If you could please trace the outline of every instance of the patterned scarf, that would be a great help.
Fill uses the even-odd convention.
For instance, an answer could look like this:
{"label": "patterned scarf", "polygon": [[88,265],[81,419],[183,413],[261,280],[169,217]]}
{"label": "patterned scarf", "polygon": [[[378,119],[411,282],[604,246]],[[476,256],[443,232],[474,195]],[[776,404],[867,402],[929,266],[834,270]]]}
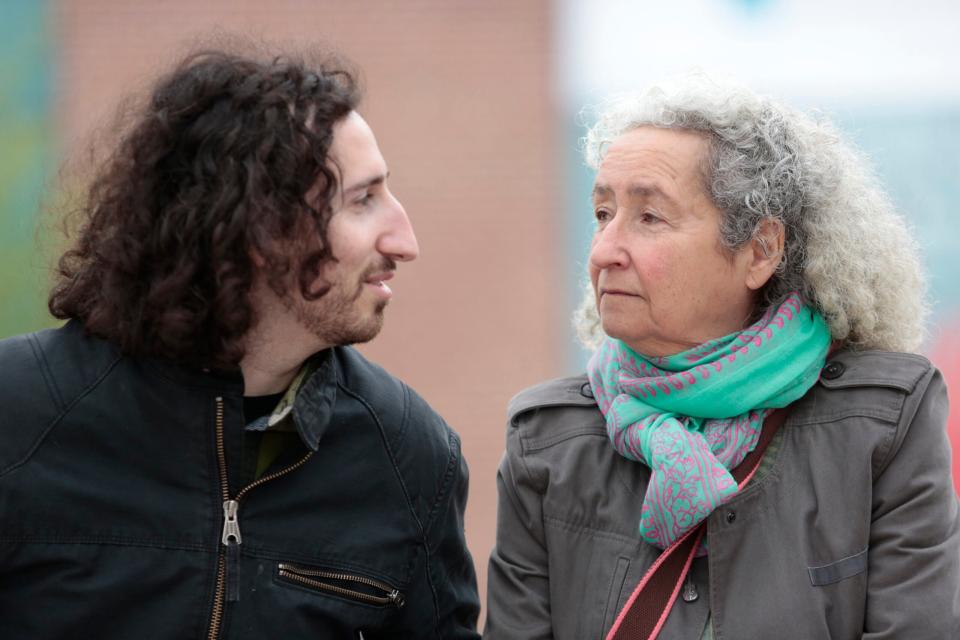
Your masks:
{"label": "patterned scarf", "polygon": [[794,292],[777,308],[769,309],[759,321],[747,328],[672,356],[645,358],[617,339],[606,338],[591,359],[588,368],[589,380],[606,421],[608,435],[616,451],[626,458],[648,465],[652,473],[641,510],[640,533],[647,542],[664,549],[737,493],[737,484],[728,470],[736,467],[757,443],[764,418],[774,409],[784,407],[803,396],[816,381],[826,358],[831,338],[824,319]]}

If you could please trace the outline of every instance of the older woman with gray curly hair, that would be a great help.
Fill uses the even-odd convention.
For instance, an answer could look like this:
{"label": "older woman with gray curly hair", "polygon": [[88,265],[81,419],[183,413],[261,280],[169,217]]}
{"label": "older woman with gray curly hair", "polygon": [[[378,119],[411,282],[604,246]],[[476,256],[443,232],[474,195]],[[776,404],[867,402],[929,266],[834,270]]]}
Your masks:
{"label": "older woman with gray curly hair", "polygon": [[922,340],[925,312],[923,280],[915,243],[862,157],[827,124],[745,90],[695,76],[612,103],[586,137],[587,162],[597,171],[592,198],[596,227],[589,259],[590,291],[577,321],[583,337],[594,350],[586,375],[547,382],[520,393],[510,403],[506,453],[500,468],[497,543],[490,560],[486,638],[628,639],[791,638],[947,639],[960,637],[960,514],[950,475],[946,389],[940,373],[914,351]]}

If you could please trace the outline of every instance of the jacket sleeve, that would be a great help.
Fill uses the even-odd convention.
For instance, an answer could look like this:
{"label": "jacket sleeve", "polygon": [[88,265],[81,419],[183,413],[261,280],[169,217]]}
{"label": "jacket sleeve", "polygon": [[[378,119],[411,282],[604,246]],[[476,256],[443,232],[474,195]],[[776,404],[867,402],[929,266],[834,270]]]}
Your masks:
{"label": "jacket sleeve", "polygon": [[437,638],[456,640],[473,640],[479,638],[476,628],[479,611],[479,599],[473,562],[465,541],[464,514],[468,492],[468,469],[459,446],[459,440],[451,434],[451,443],[456,455],[451,471],[450,487],[446,507],[442,510],[438,521],[431,525],[428,538],[429,560],[428,570],[436,607],[437,629]]}
{"label": "jacket sleeve", "polygon": [[542,518],[542,496],[525,465],[522,454],[518,428],[509,425],[507,437],[507,447],[498,472],[498,504],[496,542],[490,558],[488,573],[487,614],[484,636],[485,640],[533,640],[553,638],[549,597],[548,558]]}
{"label": "jacket sleeve", "polygon": [[901,422],[887,458],[889,462],[874,485],[868,571],[868,589],[863,640],[889,640],[907,638],[914,640],[960,638],[960,514],[951,476],[951,452],[945,429],[948,405],[945,386],[940,373],[933,369],[919,384],[917,389],[906,401]]}

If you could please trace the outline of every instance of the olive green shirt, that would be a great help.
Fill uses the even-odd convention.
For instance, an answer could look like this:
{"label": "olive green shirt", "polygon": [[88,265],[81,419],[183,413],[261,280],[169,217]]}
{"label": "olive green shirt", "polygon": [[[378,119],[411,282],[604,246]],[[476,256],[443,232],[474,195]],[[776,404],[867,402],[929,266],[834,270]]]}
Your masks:
{"label": "olive green shirt", "polygon": [[268,415],[256,419],[247,424],[245,428],[247,432],[263,432],[259,444],[254,479],[259,479],[264,474],[271,464],[299,438],[292,416],[293,407],[298,393],[304,383],[319,367],[322,360],[322,355],[307,360],[303,365],[272,412]]}

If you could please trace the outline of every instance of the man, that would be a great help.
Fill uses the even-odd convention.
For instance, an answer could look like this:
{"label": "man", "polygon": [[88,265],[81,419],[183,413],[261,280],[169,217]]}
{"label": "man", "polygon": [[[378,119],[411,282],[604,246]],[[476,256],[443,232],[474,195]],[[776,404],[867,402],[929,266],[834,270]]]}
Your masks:
{"label": "man", "polygon": [[61,259],[49,305],[65,327],[0,341],[0,638],[476,638],[477,590],[462,527],[468,477],[456,434],[410,389],[346,345],[370,340],[379,332],[397,263],[415,259],[419,249],[407,215],[387,186],[389,172],[368,123],[356,112],[359,93],[351,74],[330,61],[314,65],[288,58],[266,59],[204,51],[188,58],[158,84],[94,179],[82,209],[79,237]]}

